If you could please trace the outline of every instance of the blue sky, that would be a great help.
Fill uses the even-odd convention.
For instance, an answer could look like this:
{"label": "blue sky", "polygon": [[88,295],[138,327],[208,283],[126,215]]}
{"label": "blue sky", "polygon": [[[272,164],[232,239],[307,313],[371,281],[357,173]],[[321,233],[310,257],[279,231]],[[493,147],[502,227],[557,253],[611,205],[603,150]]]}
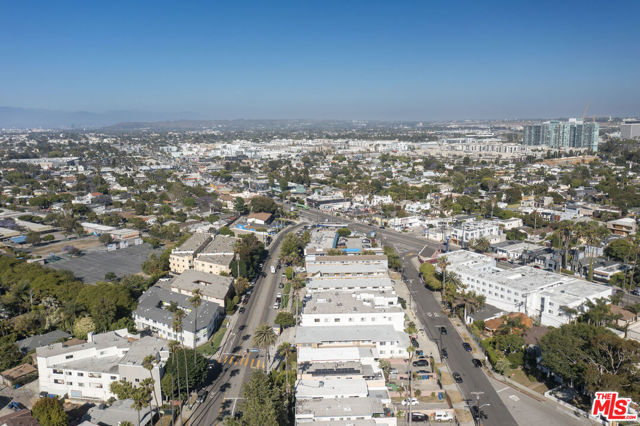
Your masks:
{"label": "blue sky", "polygon": [[4,2],[0,22],[0,105],[74,111],[130,110],[188,114],[198,118],[300,118],[440,120],[445,119],[580,116],[589,101],[591,114],[640,115],[640,1],[591,2],[586,1],[503,1],[434,1],[404,2],[348,1],[246,2],[42,1]]}

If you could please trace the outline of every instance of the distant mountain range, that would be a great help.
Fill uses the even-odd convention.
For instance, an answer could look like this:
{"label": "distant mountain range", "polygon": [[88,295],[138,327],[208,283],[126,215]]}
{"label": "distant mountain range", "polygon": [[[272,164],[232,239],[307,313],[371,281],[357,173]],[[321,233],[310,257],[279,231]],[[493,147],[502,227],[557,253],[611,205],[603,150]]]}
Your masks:
{"label": "distant mountain range", "polygon": [[124,122],[150,122],[168,120],[200,118],[198,114],[189,112],[177,113],[149,113],[137,111],[111,111],[100,113],[81,111],[60,111],[43,109],[21,108],[0,106],[0,128],[44,128],[48,129],[91,128],[100,128]]}

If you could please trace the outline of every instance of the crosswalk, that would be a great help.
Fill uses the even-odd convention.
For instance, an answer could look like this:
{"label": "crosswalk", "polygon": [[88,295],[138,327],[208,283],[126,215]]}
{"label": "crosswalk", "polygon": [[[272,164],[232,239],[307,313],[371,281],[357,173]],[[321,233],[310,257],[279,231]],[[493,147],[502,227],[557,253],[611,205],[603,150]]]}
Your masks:
{"label": "crosswalk", "polygon": [[240,355],[226,354],[228,355],[222,355],[218,361],[223,365],[232,366],[243,367],[256,368],[254,369],[264,368],[264,360],[259,359],[259,355],[254,353]]}

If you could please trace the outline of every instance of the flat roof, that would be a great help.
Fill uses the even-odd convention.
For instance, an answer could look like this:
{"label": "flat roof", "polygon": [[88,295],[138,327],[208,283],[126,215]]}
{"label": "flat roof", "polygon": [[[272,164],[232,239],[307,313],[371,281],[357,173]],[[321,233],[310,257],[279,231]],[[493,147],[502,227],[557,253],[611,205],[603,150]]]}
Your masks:
{"label": "flat roof", "polygon": [[234,254],[234,244],[241,239],[232,236],[220,235],[218,234],[207,244],[205,248],[201,251],[201,255],[224,255],[229,253]]}
{"label": "flat roof", "polygon": [[347,274],[370,273],[382,273],[387,272],[387,268],[380,264],[364,264],[360,263],[350,264],[322,264],[312,263],[306,265],[307,272],[311,274],[319,273],[328,274]]}
{"label": "flat roof", "polygon": [[297,350],[297,359],[298,363],[309,362],[337,362],[358,361],[364,358],[374,358],[378,357],[377,351],[373,348],[365,347],[357,347],[327,347],[320,348],[306,347],[302,347]]}
{"label": "flat roof", "polygon": [[406,334],[396,331],[392,325],[358,325],[348,326],[343,325],[339,326],[308,326],[296,328],[296,344],[313,343],[336,342],[357,342],[361,341],[378,342],[384,341],[389,342],[399,342],[401,347],[409,347],[409,339]]}
{"label": "flat roof", "polygon": [[163,283],[159,286],[166,288],[176,288],[191,292],[197,288],[201,290],[203,295],[217,299],[224,299],[227,295],[233,283],[233,278],[228,276],[224,276],[189,269],[180,274],[167,283]]}
{"label": "flat roof", "polygon": [[388,277],[374,277],[336,278],[324,278],[314,277],[307,282],[306,286],[307,290],[314,289],[322,290],[320,289],[346,288],[393,288],[393,281]]}
{"label": "flat roof", "polygon": [[355,378],[350,380],[340,379],[310,380],[298,380],[295,389],[296,400],[315,398],[344,398],[353,396],[366,397],[368,393],[366,381],[361,378]]}
{"label": "flat roof", "polygon": [[190,237],[182,244],[177,248],[173,250],[180,252],[192,252],[198,250],[202,245],[207,243],[211,237],[211,235],[207,233],[200,232],[196,232]]}
{"label": "flat roof", "polygon": [[125,348],[130,346],[130,339],[137,339],[138,336],[128,333],[126,329],[122,329],[93,335],[89,341],[80,344],[68,345],[64,342],[36,348],[36,352],[37,356],[47,357],[75,352],[82,350],[94,348],[98,349],[111,347],[115,346],[121,348]]}
{"label": "flat roof", "polygon": [[[303,314],[330,314],[353,313],[403,313],[403,309],[397,302],[397,296],[394,292],[375,291],[368,293],[328,292],[314,293],[303,309]],[[395,304],[389,306],[388,301],[389,297],[395,299]],[[388,302],[385,304],[375,304],[376,299]]]}
{"label": "flat roof", "polygon": [[346,398],[318,399],[302,400],[296,402],[296,415],[312,414],[315,417],[341,417],[346,416],[350,417],[357,416],[370,416],[376,413],[384,413],[384,408],[382,403],[379,399],[370,397],[362,398]]}

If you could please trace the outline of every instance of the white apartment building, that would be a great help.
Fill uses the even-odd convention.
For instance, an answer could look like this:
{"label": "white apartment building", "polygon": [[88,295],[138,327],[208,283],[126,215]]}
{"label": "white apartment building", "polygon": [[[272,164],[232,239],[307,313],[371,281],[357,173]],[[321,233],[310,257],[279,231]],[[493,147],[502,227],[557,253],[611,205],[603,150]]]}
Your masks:
{"label": "white apartment building", "polygon": [[[194,348],[206,342],[217,329],[222,319],[224,310],[222,306],[203,299],[197,310],[197,320],[195,310],[189,301],[189,296],[177,293],[158,286],[153,286],[140,296],[137,307],[133,314],[133,319],[138,330],[148,330],[163,339],[180,341],[185,347]],[[170,310],[172,302],[176,304],[177,308],[182,310],[187,314],[183,319],[183,330],[179,333],[173,329],[173,314]]]}
{"label": "white apartment building", "polygon": [[154,382],[154,392],[159,401],[163,401],[160,384],[165,364],[169,356],[168,345],[166,341],[150,336],[142,337],[128,333],[125,329],[98,334],[89,333],[86,343],[69,345],[64,342],[37,348],[36,352],[38,367],[40,391],[61,396],[67,396],[74,399],[105,401],[114,396],[109,389],[112,382],[124,379],[135,385],[150,377],[149,372],[142,364],[144,358],[148,355],[153,355],[157,361],[151,372]]}
{"label": "white apartment building", "polygon": [[344,278],[316,278],[308,279],[305,288],[308,294],[327,291],[338,292],[347,292],[352,293],[355,291],[381,291],[388,292],[393,291],[393,282],[388,276],[384,277]]}
{"label": "white apartment building", "polygon": [[477,221],[456,223],[453,225],[450,238],[452,243],[462,247],[466,247],[474,241],[485,237],[490,243],[497,243],[505,240],[506,238],[499,225],[499,222],[494,220],[481,220]]}
{"label": "white apartment building", "polygon": [[405,314],[398,302],[398,298],[395,292],[373,292],[369,293],[365,292],[351,293],[339,292],[312,293],[311,299],[307,300],[301,315],[301,327],[318,327],[333,326],[338,327],[346,325],[390,325],[397,331],[401,333],[404,329]]}
{"label": "white apartment building", "polygon": [[562,307],[578,308],[588,300],[594,301],[600,298],[609,298],[612,293],[610,287],[576,278],[525,266],[512,269],[502,269],[497,267],[495,258],[472,252],[462,250],[446,254],[451,264],[446,271],[456,273],[468,290],[486,296],[486,303],[508,312],[522,312],[529,316],[540,319],[540,324],[548,326],[557,326],[567,323],[571,320],[570,316],[565,314]]}
{"label": "white apartment building", "polygon": [[180,246],[172,250],[169,259],[170,270],[175,273],[181,273],[189,269],[193,269],[195,257],[208,245],[212,238],[211,235],[206,233],[196,232]]}
{"label": "white apartment building", "polygon": [[410,344],[408,335],[402,331],[398,331],[391,325],[358,325],[354,322],[354,325],[343,324],[342,326],[323,325],[298,327],[296,331],[296,344],[298,348],[306,347],[323,348],[362,347],[374,348],[378,353],[380,358],[408,358],[407,348]]}

